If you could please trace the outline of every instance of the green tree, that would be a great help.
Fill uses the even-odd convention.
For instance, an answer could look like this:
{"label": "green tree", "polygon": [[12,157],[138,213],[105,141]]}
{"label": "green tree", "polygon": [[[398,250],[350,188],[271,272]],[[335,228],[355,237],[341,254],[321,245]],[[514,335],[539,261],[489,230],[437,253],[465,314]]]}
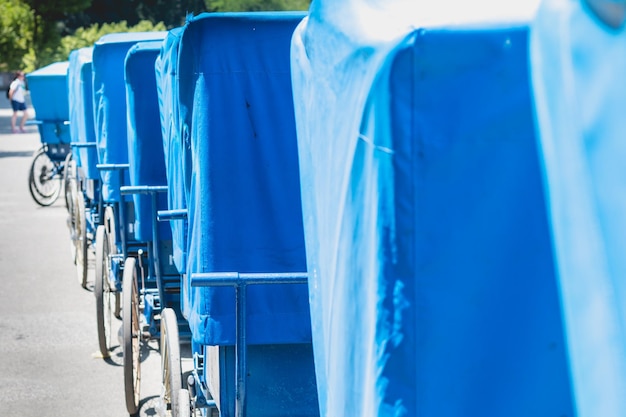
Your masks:
{"label": "green tree", "polygon": [[168,28],[177,27],[183,25],[188,14],[198,14],[207,10],[203,0],[143,0],[138,2],[136,10],[138,17],[145,20],[156,21],[161,21],[165,23]]}
{"label": "green tree", "polygon": [[71,51],[84,47],[93,46],[96,41],[106,34],[112,33],[162,31],[166,30],[166,26],[161,22],[154,24],[149,21],[145,20],[129,27],[126,21],[114,23],[94,24],[88,27],[77,29],[73,35],[64,36],[60,41],[58,46],[47,55],[41,58],[44,65],[54,62],[67,60]]}
{"label": "green tree", "polygon": [[220,12],[225,11],[268,11],[291,10],[308,10],[310,2],[309,0],[205,0],[207,9],[210,11]]}
{"label": "green tree", "polygon": [[32,9],[26,4],[18,0],[0,0],[0,34],[0,55],[2,58],[0,65],[0,71],[11,71],[23,68],[22,59],[28,53],[32,43],[32,36],[35,18]]}
{"label": "green tree", "polygon": [[25,65],[37,67],[42,65],[41,56],[49,55],[57,46],[60,39],[59,22],[69,13],[76,13],[88,8],[91,4],[91,0],[24,0],[25,3],[29,5],[34,14],[34,23],[32,31],[32,40],[29,53],[25,60]]}

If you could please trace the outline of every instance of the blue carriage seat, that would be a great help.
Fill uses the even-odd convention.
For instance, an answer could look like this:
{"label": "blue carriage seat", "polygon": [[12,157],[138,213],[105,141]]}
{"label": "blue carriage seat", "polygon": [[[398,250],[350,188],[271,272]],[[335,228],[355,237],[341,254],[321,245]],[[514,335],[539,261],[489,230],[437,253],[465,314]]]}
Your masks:
{"label": "blue carriage seat", "polygon": [[[186,148],[183,144],[180,123],[178,92],[178,51],[183,28],[179,27],[169,31],[162,44],[162,48],[155,64],[156,77],[166,171],[168,190],[168,209],[173,210],[187,209],[187,192],[189,180],[190,175],[185,175],[188,170],[188,152],[182,152]],[[172,249],[174,263],[179,273],[184,274],[186,270],[186,235],[186,220],[182,219],[170,222],[172,237]]]}
{"label": "blue carriage seat", "polygon": [[[125,80],[127,96],[129,180],[131,186],[162,186],[167,185],[158,99],[156,87],[155,62],[161,48],[162,41],[136,43],[128,52],[125,63]],[[157,193],[157,207],[152,207],[151,196],[143,194],[133,194],[135,217],[135,237],[138,241],[147,242],[152,240],[152,224],[156,211],[167,208],[167,198],[165,193]],[[160,222],[159,227],[159,237],[165,241],[171,241],[171,230],[168,223]]]}
{"label": "blue carriage seat", "polygon": [[[70,134],[72,142],[79,143],[95,143],[95,129],[93,111],[92,64],[93,47],[86,47],[72,51],[69,57],[68,84]],[[98,160],[97,151],[95,147],[80,147],[75,150],[77,165],[80,169],[84,178],[91,180],[100,180],[100,174],[96,167]]]}
{"label": "blue carriage seat", "polygon": [[[126,96],[124,80],[124,63],[127,52],[136,42],[162,40],[167,32],[136,32],[132,33],[119,33],[104,35],[94,44],[92,69],[93,73],[94,114],[99,164],[128,164],[128,159],[126,104]],[[102,195],[104,203],[114,203],[120,201],[120,180],[117,172],[107,170],[100,173],[102,180]],[[128,172],[123,180],[128,184]]]}
{"label": "blue carriage seat", "polygon": [[[534,12],[529,3],[519,2],[520,16],[503,13],[513,4],[492,5],[502,13],[502,17],[469,19],[448,6],[439,17],[425,12],[404,28],[397,19],[386,26],[385,13],[368,10],[368,2],[313,2],[308,20],[295,31],[292,46],[292,66],[312,315],[313,341],[322,416],[460,416],[507,417],[574,415],[566,345],[536,143],[528,71],[528,23]],[[470,7],[483,11],[474,1]]]}
{"label": "blue carriage seat", "polygon": [[[182,140],[186,151],[190,153],[192,169],[189,192],[189,246],[187,276],[199,272],[304,272],[306,267],[299,184],[299,178],[289,63],[290,37],[303,13],[233,13],[229,14],[204,14],[187,21],[180,43],[178,73]],[[311,333],[307,286],[300,285],[254,286],[248,288],[248,344],[311,343]],[[235,343],[235,315],[234,292],[232,288],[191,288],[188,280],[183,285],[183,313],[189,322],[194,342],[203,345],[231,345]]]}
{"label": "blue carriage seat", "polygon": [[27,74],[26,78],[31,100],[36,116],[36,121],[40,135],[41,142],[48,145],[48,157],[57,160],[63,160],[69,151],[70,136],[69,125],[69,118],[68,87],[67,82],[69,61],[53,63]]}

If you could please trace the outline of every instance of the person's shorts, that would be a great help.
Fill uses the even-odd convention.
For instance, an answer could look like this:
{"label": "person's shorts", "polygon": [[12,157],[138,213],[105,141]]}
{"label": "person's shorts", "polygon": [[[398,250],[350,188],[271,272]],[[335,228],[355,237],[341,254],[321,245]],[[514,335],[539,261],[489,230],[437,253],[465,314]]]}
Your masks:
{"label": "person's shorts", "polygon": [[11,100],[11,103],[13,111],[25,111],[26,109],[26,105],[24,102],[20,102],[13,100]]}

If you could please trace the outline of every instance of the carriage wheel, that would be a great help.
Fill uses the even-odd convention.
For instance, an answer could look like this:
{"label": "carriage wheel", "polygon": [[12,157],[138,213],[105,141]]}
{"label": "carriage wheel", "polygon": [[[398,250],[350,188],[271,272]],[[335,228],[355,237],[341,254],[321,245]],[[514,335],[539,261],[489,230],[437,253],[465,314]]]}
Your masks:
{"label": "carriage wheel", "polygon": [[73,168],[71,166],[71,153],[65,158],[65,167],[63,175],[65,202],[68,213],[68,227],[70,230],[71,242],[70,249],[73,262],[76,264],[77,260],[77,256],[76,252],[77,248],[76,241],[78,239],[76,225],[78,213],[75,198],[77,191],[77,187],[75,177],[72,177]]}
{"label": "carriage wheel", "polygon": [[62,181],[62,175],[60,175],[60,164],[49,159],[43,147],[35,155],[31,164],[29,175],[29,191],[36,203],[42,206],[50,206],[57,200],[61,191]]}
{"label": "carriage wheel", "polygon": [[88,268],[88,248],[89,244],[87,240],[87,231],[85,213],[85,203],[82,193],[77,193],[73,203],[75,214],[75,261],[77,269],[77,275],[79,284],[84,288],[87,288]]}
{"label": "carriage wheel", "polygon": [[182,376],[180,358],[180,350],[177,318],[173,309],[169,308],[164,308],[161,313],[160,338],[162,387],[162,398],[163,402],[171,412],[171,417],[178,417],[179,406],[178,405],[178,392],[182,387]]}
{"label": "carriage wheel", "polygon": [[109,351],[112,345],[112,334],[111,330],[112,322],[113,309],[115,302],[115,294],[111,290],[109,282],[110,261],[109,256],[110,251],[108,238],[104,226],[100,225],[97,229],[96,234],[95,275],[94,292],[96,300],[96,314],[99,346],[102,357],[109,358]]}
{"label": "carriage wheel", "polygon": [[104,210],[104,224],[109,242],[111,248],[117,253],[117,245],[116,247],[117,238],[116,231],[117,233],[114,208],[111,206],[107,206]]}
{"label": "carriage wheel", "polygon": [[[113,255],[117,254],[116,228],[114,210],[112,206],[107,206],[104,211],[104,222],[105,232],[107,239],[110,254]],[[121,303],[120,296],[119,292],[115,292],[114,297],[114,310],[113,310],[115,318],[121,319]],[[110,269],[110,262],[109,267]]]}
{"label": "carriage wheel", "polygon": [[127,411],[132,415],[138,411],[141,375],[140,370],[140,345],[141,331],[139,317],[139,298],[137,286],[137,279],[136,258],[128,257],[125,262],[123,278],[123,288],[122,292],[123,298],[122,315],[123,337],[123,363],[125,395]]}
{"label": "carriage wheel", "polygon": [[64,162],[63,179],[65,194],[65,204],[68,211],[72,216],[73,207],[75,192],[76,194],[76,182],[77,178],[76,173],[76,166],[74,162],[72,156],[71,151],[66,157]]}
{"label": "carriage wheel", "polygon": [[186,389],[180,389],[178,392],[178,412],[177,417],[191,417],[192,413],[191,412],[191,401],[189,391]]}

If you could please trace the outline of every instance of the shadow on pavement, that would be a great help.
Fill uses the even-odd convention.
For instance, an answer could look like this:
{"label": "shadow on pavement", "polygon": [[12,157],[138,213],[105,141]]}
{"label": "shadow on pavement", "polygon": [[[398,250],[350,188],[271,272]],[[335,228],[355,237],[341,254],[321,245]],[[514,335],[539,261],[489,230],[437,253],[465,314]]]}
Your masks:
{"label": "shadow on pavement", "polygon": [[142,399],[139,404],[139,411],[136,415],[140,417],[147,416],[159,416],[164,412],[162,402],[159,396],[156,395],[148,397]]}
{"label": "shadow on pavement", "polygon": [[0,151],[0,159],[2,158],[6,158],[21,157],[30,158],[32,157],[34,152],[32,151]]}

